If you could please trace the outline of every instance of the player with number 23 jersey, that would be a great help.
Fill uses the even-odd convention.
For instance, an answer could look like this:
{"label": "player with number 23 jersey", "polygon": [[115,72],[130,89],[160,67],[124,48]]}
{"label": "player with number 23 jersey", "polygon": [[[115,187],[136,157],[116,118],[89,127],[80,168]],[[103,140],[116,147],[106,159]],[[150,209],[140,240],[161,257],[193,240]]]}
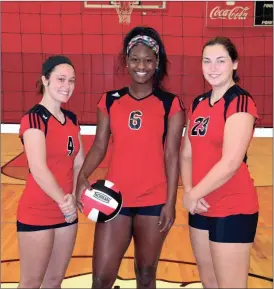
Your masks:
{"label": "player with number 23 jersey", "polygon": [[[228,89],[226,93],[214,106],[210,105],[210,97],[211,91],[200,96],[195,99],[189,112],[190,127],[189,132],[189,138],[191,142],[193,167],[193,186],[199,183],[215,164],[221,159],[222,155],[225,122],[231,115],[242,112],[250,114],[256,118],[259,118],[256,106],[250,94],[237,85],[235,85]],[[243,214],[252,214],[258,211],[258,201],[256,189],[250,176],[246,162],[247,160],[247,154],[237,171],[229,181],[203,198],[211,205],[209,212],[202,213],[203,215],[215,217],[223,217],[229,215],[242,213]]]}

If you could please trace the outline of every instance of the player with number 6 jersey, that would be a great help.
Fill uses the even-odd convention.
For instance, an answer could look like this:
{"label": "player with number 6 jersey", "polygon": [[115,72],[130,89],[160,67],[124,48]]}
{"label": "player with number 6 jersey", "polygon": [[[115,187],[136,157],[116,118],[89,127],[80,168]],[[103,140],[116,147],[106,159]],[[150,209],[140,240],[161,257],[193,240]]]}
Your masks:
{"label": "player with number 6 jersey", "polygon": [[114,139],[113,144],[112,157],[106,178],[115,183],[123,194],[123,207],[135,207],[157,205],[165,203],[167,199],[167,180],[165,171],[164,156],[164,145],[166,140],[167,128],[167,122],[175,114],[182,109],[181,103],[178,97],[157,87],[152,93],[141,99],[138,99],[132,95],[127,87],[122,89],[108,92],[101,98],[98,106],[106,116],[110,116],[110,128]]}
{"label": "player with number 6 jersey", "polygon": [[184,121],[184,110],[180,99],[175,95],[162,89],[161,83],[167,72],[167,57],[164,45],[157,31],[149,27],[135,27],[125,37],[121,55],[122,65],[126,66],[131,77],[131,83],[126,87],[105,93],[100,99],[97,112],[98,124],[95,140],[86,158],[83,166],[79,174],[77,185],[77,199],[81,200],[82,186],[87,183],[87,179],[104,158],[111,135],[112,144],[111,157],[106,178],[118,187],[123,197],[123,206],[119,214],[108,223],[97,223],[95,231],[93,261],[93,281],[92,288],[112,288],[123,256],[130,243],[131,238],[134,238],[137,288],[155,288],[157,265],[163,243],[175,219],[175,208],[179,170],[179,163],[178,159]]}

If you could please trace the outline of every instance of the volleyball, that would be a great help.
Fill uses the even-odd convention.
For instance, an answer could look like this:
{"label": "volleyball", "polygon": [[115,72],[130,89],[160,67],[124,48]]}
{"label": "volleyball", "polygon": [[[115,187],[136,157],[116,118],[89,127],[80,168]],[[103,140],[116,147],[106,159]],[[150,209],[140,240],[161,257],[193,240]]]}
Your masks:
{"label": "volleyball", "polygon": [[105,180],[97,180],[96,182],[92,183],[90,188],[84,189],[82,196],[82,201],[84,206],[83,208],[83,212],[87,217],[89,219],[94,222],[106,222],[110,221],[118,215],[121,209],[122,205],[122,195],[118,188],[111,181]]}

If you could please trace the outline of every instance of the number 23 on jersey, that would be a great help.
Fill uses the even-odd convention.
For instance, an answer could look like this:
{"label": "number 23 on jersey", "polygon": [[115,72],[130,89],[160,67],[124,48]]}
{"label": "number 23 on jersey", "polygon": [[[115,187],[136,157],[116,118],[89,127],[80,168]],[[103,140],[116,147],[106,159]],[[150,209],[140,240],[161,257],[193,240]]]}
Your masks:
{"label": "number 23 on jersey", "polygon": [[191,135],[194,136],[205,136],[207,132],[208,128],[208,124],[209,124],[210,117],[197,117],[194,121],[193,127],[192,127],[191,131]]}

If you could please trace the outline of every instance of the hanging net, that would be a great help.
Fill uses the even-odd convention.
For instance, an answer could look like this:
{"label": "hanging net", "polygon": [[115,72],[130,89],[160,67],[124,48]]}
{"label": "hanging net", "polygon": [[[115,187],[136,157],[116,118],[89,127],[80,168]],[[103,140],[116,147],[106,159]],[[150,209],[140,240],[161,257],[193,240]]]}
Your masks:
{"label": "hanging net", "polygon": [[129,24],[131,20],[131,15],[133,10],[133,6],[135,1],[115,1],[116,3],[114,4],[118,5],[116,8],[117,13],[119,17],[119,23],[124,24]]}

